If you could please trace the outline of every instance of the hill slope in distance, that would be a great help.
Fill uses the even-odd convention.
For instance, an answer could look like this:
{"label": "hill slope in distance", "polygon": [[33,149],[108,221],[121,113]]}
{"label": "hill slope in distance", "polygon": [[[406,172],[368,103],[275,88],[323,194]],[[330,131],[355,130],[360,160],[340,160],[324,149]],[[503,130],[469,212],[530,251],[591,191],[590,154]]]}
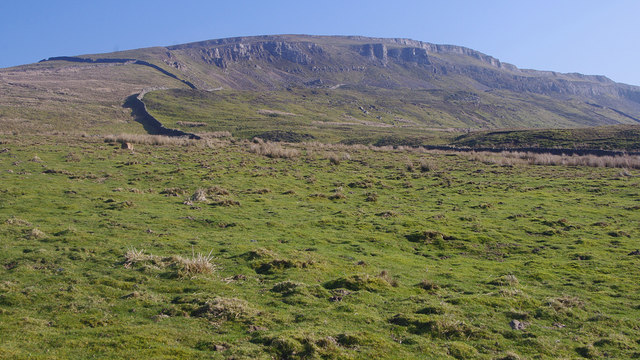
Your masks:
{"label": "hill slope in distance", "polygon": [[195,124],[201,132],[225,130],[243,136],[252,136],[262,132],[282,129],[328,140],[345,140],[364,133],[375,135],[366,137],[394,136],[430,138],[432,132],[508,128],[564,128],[624,124],[631,125],[640,123],[640,88],[611,81],[607,77],[524,70],[471,49],[448,45],[438,45],[407,39],[387,39],[350,36],[279,35],[222,39],[165,47],[157,47],[103,54],[50,58],[39,63],[0,70],[0,124],[11,131],[82,130],[89,132],[141,132],[141,128],[122,105],[129,95],[152,90],[145,98],[150,112],[162,121],[189,132]]}

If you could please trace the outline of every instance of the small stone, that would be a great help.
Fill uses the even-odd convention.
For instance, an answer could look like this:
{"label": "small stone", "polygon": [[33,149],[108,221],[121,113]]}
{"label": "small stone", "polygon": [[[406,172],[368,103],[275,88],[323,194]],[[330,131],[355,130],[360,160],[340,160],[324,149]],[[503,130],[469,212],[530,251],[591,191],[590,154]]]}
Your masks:
{"label": "small stone", "polygon": [[227,347],[223,345],[217,344],[215,346],[214,344],[213,350],[216,351],[223,351],[227,349]]}
{"label": "small stone", "polygon": [[528,324],[524,322],[521,322],[518,320],[513,319],[509,324],[512,329],[517,330],[524,330],[528,325]]}

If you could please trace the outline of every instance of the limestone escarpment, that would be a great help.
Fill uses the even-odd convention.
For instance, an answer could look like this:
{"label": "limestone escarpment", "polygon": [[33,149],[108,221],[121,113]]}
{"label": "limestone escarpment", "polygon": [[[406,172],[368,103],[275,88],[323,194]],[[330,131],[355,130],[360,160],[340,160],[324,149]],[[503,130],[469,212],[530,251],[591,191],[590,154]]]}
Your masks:
{"label": "limestone escarpment", "polygon": [[280,60],[288,61],[295,64],[308,65],[312,63],[314,57],[323,54],[322,47],[314,43],[294,43],[283,41],[268,41],[248,44],[243,43],[225,44],[213,47],[201,47],[198,52],[204,62],[222,68],[226,68],[229,63],[236,62],[257,60],[269,62],[274,62]]}

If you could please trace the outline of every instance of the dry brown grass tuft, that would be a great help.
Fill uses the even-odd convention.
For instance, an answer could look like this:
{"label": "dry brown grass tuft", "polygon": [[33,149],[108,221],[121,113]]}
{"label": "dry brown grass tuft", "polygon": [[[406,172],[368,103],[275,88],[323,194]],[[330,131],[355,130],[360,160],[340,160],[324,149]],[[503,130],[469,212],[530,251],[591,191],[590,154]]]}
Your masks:
{"label": "dry brown grass tuft", "polygon": [[197,135],[203,138],[215,139],[224,138],[230,138],[232,137],[232,133],[228,131],[216,131],[212,132],[198,132]]}
{"label": "dry brown grass tuft", "polygon": [[144,267],[156,269],[171,268],[175,269],[178,277],[193,277],[199,274],[208,274],[217,269],[213,261],[212,251],[208,254],[197,253],[193,252],[191,257],[174,256],[164,257],[157,256],[145,253],[143,249],[139,250],[133,247],[128,249],[124,256],[124,260],[123,264],[125,268],[130,268],[139,264],[143,265]]}
{"label": "dry brown grass tuft", "polygon": [[138,250],[132,247],[128,249],[124,256],[125,257],[124,266],[125,268],[129,268],[137,263],[146,261],[152,258],[152,255],[144,254],[144,249]]}
{"label": "dry brown grass tuft", "polygon": [[43,231],[42,231],[36,228],[34,228],[30,231],[29,236],[30,238],[35,239],[41,239],[47,236],[46,235]]}
{"label": "dry brown grass tuft", "polygon": [[435,171],[437,168],[435,164],[435,163],[432,162],[424,159],[420,161],[420,163],[419,168],[421,172],[426,172]]}
{"label": "dry brown grass tuft", "polygon": [[209,254],[205,255],[201,253],[192,253],[191,258],[175,257],[176,262],[179,268],[178,271],[178,275],[182,277],[192,277],[199,274],[208,274],[213,272],[217,267],[212,263],[213,258],[212,253],[213,249]]}
{"label": "dry brown grass tuft", "polygon": [[472,160],[489,164],[508,165],[530,164],[535,165],[566,166],[577,166],[600,167],[631,169],[640,169],[640,156],[625,155],[617,156],[575,155],[555,155],[548,153],[514,152],[504,151],[500,153],[482,152],[477,152],[465,153]]}
{"label": "dry brown grass tuft", "polygon": [[300,155],[300,151],[296,149],[292,148],[285,148],[278,144],[273,143],[269,142],[264,142],[260,139],[256,139],[255,142],[250,145],[249,151],[256,154],[265,156],[271,158],[280,158],[289,159],[297,157]]}
{"label": "dry brown grass tuft", "polygon": [[121,134],[119,135],[108,135],[104,137],[105,142],[119,143],[122,144],[130,143],[150,145],[168,145],[191,146],[198,144],[198,140],[190,139],[186,137],[173,137],[157,135],[135,134]]}
{"label": "dry brown grass tuft", "polygon": [[207,201],[207,196],[206,198],[207,191],[204,189],[197,189],[193,195],[192,194],[191,199],[192,201],[201,202]]}
{"label": "dry brown grass tuft", "polygon": [[9,225],[28,226],[32,225],[31,224],[31,223],[23,219],[19,218],[15,216],[12,216],[6,220],[6,223]]}
{"label": "dry brown grass tuft", "polygon": [[328,161],[329,159],[330,164],[334,165],[338,165],[341,163],[341,159],[338,155],[334,153],[330,153],[328,156]]}

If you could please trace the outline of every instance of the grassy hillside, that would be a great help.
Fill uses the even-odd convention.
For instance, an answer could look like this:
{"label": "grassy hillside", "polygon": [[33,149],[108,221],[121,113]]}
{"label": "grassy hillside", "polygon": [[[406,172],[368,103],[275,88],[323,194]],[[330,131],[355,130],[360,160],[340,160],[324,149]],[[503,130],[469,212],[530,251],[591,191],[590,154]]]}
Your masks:
{"label": "grassy hillside", "polygon": [[0,140],[0,352],[2,358],[276,358],[420,358],[495,359],[550,358],[631,358],[640,356],[640,304],[638,239],[640,173],[636,170],[519,164],[502,166],[478,161],[463,154],[356,146],[264,144],[233,140],[186,141],[132,136],[134,151],[96,137],[4,135]]}
{"label": "grassy hillside", "polygon": [[43,133],[59,131],[69,131],[93,133],[126,132],[144,132],[141,126],[134,121],[129,110],[122,107],[127,96],[141,91],[145,88],[157,86],[174,88],[184,87],[182,83],[149,68],[135,65],[105,64],[98,65],[61,62],[49,62],[0,70],[0,132],[5,133],[15,132],[24,133]]}
{"label": "grassy hillside", "polygon": [[517,97],[498,92],[486,93],[463,91],[421,90],[388,90],[376,88],[344,86],[334,89],[315,89],[291,88],[281,91],[232,91],[164,90],[151,92],[145,95],[144,101],[150,113],[166,126],[189,132],[202,133],[214,131],[229,131],[235,136],[248,138],[270,131],[288,131],[312,136],[316,139],[333,142],[357,142],[376,143],[387,137],[398,138],[397,143],[430,145],[439,144],[451,137],[451,133],[467,131],[471,129],[506,128],[522,125],[533,127],[574,127],[598,119],[603,122],[614,121],[625,122],[625,117],[605,108],[594,108],[577,100],[567,101],[558,101],[548,96],[529,94]]}
{"label": "grassy hillside", "polygon": [[636,151],[640,150],[640,126],[608,126],[601,127],[574,129],[517,130],[491,131],[476,132],[459,136],[452,140],[453,145],[473,147],[496,147],[503,148],[536,147],[549,148],[558,147],[574,149],[595,149]]}
{"label": "grassy hillside", "polygon": [[[279,35],[212,40],[196,43],[54,59],[38,63],[0,70],[0,131],[28,133],[83,131],[91,134],[144,131],[122,106],[130,95],[153,89],[178,89],[160,93],[152,93],[148,98],[154,111],[168,123],[189,122],[185,117],[204,119],[208,129],[224,129],[242,137],[249,136],[260,126],[278,130],[322,134],[327,140],[351,138],[338,128],[347,126],[347,132],[362,132],[366,142],[386,136],[408,138],[407,143],[429,143],[434,136],[428,129],[566,128],[620,124],[638,124],[640,117],[640,88],[616,83],[604,77],[522,70],[474,50],[456,46],[438,45],[406,39],[383,39],[360,37],[334,37],[291,35]],[[256,111],[271,107],[278,111],[300,115],[296,121],[263,121]],[[254,124],[238,124],[249,118]],[[390,125],[400,129],[380,129]],[[261,106],[255,111],[248,105]],[[198,91],[182,92],[194,87]]]}

